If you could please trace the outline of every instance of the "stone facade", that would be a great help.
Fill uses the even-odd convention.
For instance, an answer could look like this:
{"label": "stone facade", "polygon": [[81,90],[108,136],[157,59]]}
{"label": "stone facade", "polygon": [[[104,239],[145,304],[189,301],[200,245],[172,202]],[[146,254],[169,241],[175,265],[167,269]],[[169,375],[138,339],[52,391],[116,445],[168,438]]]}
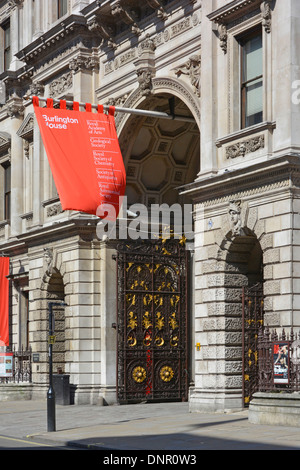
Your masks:
{"label": "stone facade", "polygon": [[[264,281],[264,323],[271,328],[300,328],[298,275],[299,251],[297,239],[299,190],[298,180],[299,138],[298,133],[299,109],[292,97],[300,55],[295,51],[299,24],[299,7],[296,2],[263,2],[255,1],[203,2],[202,10],[201,79],[201,95],[209,98],[208,102],[201,101],[201,170],[195,182],[184,189],[194,199],[195,209],[195,340],[203,346],[195,357],[195,385],[190,394],[191,410],[211,410],[238,409],[241,405],[241,347],[242,341],[240,287]],[[242,129],[239,122],[241,104],[238,93],[237,62],[240,36],[261,24],[264,84],[262,122]],[[216,34],[205,42],[212,28]]]}
{"label": "stone facade", "polygon": [[[96,233],[98,218],[73,211],[62,211],[30,100],[23,99],[28,94],[74,101],[159,110],[169,112],[171,105],[175,113],[195,118],[188,122],[159,122],[155,119],[116,113],[116,124],[127,173],[127,194],[129,205],[139,201],[146,205],[183,201],[175,187],[194,181],[199,169],[200,63],[201,1],[188,1],[183,7],[179,1],[108,1],[70,0],[62,2],[66,9],[60,17],[57,1],[0,1],[0,31],[3,39],[0,60],[1,84],[6,88],[6,95],[0,108],[0,178],[4,189],[5,167],[11,166],[11,209],[9,218],[5,216],[5,190],[0,195],[0,251],[11,258],[11,283],[12,291],[10,340],[12,348],[31,346],[36,359],[32,366],[32,397],[45,397],[48,380],[48,301],[66,301],[66,308],[55,307],[56,341],[54,345],[54,369],[69,375],[75,403],[114,403],[116,399],[116,331],[116,262],[112,257],[115,251],[113,242],[99,240]],[[5,65],[5,30],[10,25],[10,63]]]}
{"label": "stone facade", "polygon": [[[6,89],[6,98],[0,109],[0,178],[3,183],[5,165],[11,164],[11,217],[5,220],[3,193],[0,202],[0,251],[11,257],[12,300],[11,313],[11,343],[21,346],[25,334],[20,325],[24,299],[28,298],[28,342],[39,355],[39,361],[33,364],[33,394],[44,395],[47,383],[47,301],[65,299],[67,305],[62,314],[57,311],[60,332],[55,351],[55,365],[67,374],[75,387],[75,403],[113,403],[116,399],[116,331],[112,326],[116,321],[116,272],[113,244],[98,239],[95,230],[97,219],[74,211],[62,211],[30,102],[23,99],[26,94],[135,108],[154,109],[192,117],[195,122],[166,121],[120,113],[116,115],[117,130],[127,173],[127,195],[130,205],[139,202],[145,205],[194,201],[195,238],[192,245],[193,277],[190,282],[192,306],[189,312],[192,333],[190,340],[191,385],[189,398],[191,411],[216,411],[242,408],[241,319],[241,288],[262,281],[264,285],[265,323],[273,328],[300,327],[299,248],[299,131],[298,74],[300,58],[297,43],[300,13],[298,0],[185,0],[110,1],[68,0],[66,14],[59,19],[54,1],[0,1],[0,23],[2,37],[8,20],[11,27],[11,63],[4,71],[4,50],[0,57],[2,82]],[[241,126],[241,38],[258,28],[261,32],[263,81],[262,120],[249,126]]]}

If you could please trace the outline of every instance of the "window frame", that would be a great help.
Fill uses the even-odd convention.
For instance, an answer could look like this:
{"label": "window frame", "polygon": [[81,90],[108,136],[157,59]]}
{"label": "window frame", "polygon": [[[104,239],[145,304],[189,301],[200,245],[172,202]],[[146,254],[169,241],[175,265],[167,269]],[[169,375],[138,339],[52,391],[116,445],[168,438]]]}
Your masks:
{"label": "window frame", "polygon": [[64,16],[68,13],[68,0],[57,0],[57,19],[59,19]]}
{"label": "window frame", "polygon": [[[4,172],[3,179],[4,184],[3,201],[3,208],[4,220],[10,221],[11,213],[11,165],[10,161],[6,161],[1,164]],[[8,183],[8,169],[9,171],[9,186]]]}
{"label": "window frame", "polygon": [[[1,24],[2,33],[3,41],[3,70],[5,71],[9,69],[12,57],[11,54],[11,29],[10,20],[7,20]],[[7,44],[7,41],[7,30],[9,33],[9,40]]]}
{"label": "window frame", "polygon": [[[255,82],[260,79],[261,79],[263,89],[264,85],[263,60],[262,61],[262,74],[248,80],[244,82],[244,47],[248,41],[256,37],[260,36],[262,44],[262,54],[263,52],[263,35],[262,26],[261,24],[253,29],[249,30],[238,37],[238,41],[240,50],[240,66],[239,64],[240,70],[240,115],[241,129],[249,128],[253,124],[247,124],[246,120],[247,120],[246,110],[247,100],[246,101],[247,93],[247,87],[251,82]],[[264,101],[262,98],[262,117],[260,122],[255,124],[263,123],[264,105]]]}

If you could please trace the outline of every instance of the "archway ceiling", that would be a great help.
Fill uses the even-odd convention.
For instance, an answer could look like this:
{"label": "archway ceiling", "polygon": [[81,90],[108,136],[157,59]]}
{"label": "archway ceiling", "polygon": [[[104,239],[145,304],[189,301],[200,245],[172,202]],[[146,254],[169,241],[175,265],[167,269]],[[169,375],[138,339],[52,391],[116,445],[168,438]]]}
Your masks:
{"label": "archway ceiling", "polygon": [[[176,202],[182,202],[176,188],[184,184],[192,182],[196,177],[199,171],[200,153],[200,136],[197,124],[178,121],[151,118],[144,118],[136,133],[127,164],[127,190],[128,202],[132,204],[138,202],[148,205],[155,203],[166,203],[171,205]],[[155,98],[155,110],[163,111],[170,113],[169,106],[169,95]],[[180,100],[175,98],[174,103],[175,114],[190,115],[188,108]]]}

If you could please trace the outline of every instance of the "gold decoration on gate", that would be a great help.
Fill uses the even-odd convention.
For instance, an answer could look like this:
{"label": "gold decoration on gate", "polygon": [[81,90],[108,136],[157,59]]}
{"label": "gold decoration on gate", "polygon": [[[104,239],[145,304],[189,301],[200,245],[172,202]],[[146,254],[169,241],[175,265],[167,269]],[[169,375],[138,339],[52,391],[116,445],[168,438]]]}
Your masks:
{"label": "gold decoration on gate", "polygon": [[155,338],[155,342],[156,346],[160,347],[164,345],[164,339],[162,337],[158,336]]}
{"label": "gold decoration on gate", "polygon": [[174,372],[172,368],[168,366],[165,366],[161,368],[160,373],[160,377],[164,382],[168,382],[171,381],[174,375]]}
{"label": "gold decoration on gate", "polygon": [[156,329],[157,327],[159,331],[160,330],[164,327],[164,318],[161,313],[162,312],[157,312],[156,315]]}
{"label": "gold decoration on gate", "polygon": [[139,366],[138,366],[133,369],[132,376],[136,383],[142,383],[146,378],[146,371],[143,367]]}
{"label": "gold decoration on gate", "polygon": [[128,328],[132,329],[132,330],[136,328],[137,326],[137,316],[131,311],[130,313],[129,311],[128,317],[129,315],[128,324]]}
{"label": "gold decoration on gate", "polygon": [[152,325],[150,313],[149,311],[146,311],[144,314],[142,323],[145,329],[148,330],[151,326],[152,328]]}
{"label": "gold decoration on gate", "polygon": [[176,318],[176,314],[177,313],[173,312],[170,317],[169,322],[170,325],[173,330],[177,328],[178,328],[178,324]]}

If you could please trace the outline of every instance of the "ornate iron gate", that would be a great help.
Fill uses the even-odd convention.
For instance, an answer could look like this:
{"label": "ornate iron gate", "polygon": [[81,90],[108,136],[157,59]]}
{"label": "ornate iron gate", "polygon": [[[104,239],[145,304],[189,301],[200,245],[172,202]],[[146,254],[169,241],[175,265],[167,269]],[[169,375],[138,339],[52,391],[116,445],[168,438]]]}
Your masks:
{"label": "ornate iron gate", "polygon": [[260,330],[263,328],[264,310],[263,289],[261,282],[250,288],[243,288],[242,301],[242,346],[243,390],[243,398],[244,406],[247,407],[253,395],[259,388],[259,372],[258,349],[258,339]]}
{"label": "ornate iron gate", "polygon": [[187,321],[187,254],[183,241],[172,239],[155,241],[149,240],[135,242],[131,241],[120,244],[117,249],[118,273],[118,339],[117,392],[119,402],[162,401],[187,400],[188,386],[187,353],[188,328]]}

